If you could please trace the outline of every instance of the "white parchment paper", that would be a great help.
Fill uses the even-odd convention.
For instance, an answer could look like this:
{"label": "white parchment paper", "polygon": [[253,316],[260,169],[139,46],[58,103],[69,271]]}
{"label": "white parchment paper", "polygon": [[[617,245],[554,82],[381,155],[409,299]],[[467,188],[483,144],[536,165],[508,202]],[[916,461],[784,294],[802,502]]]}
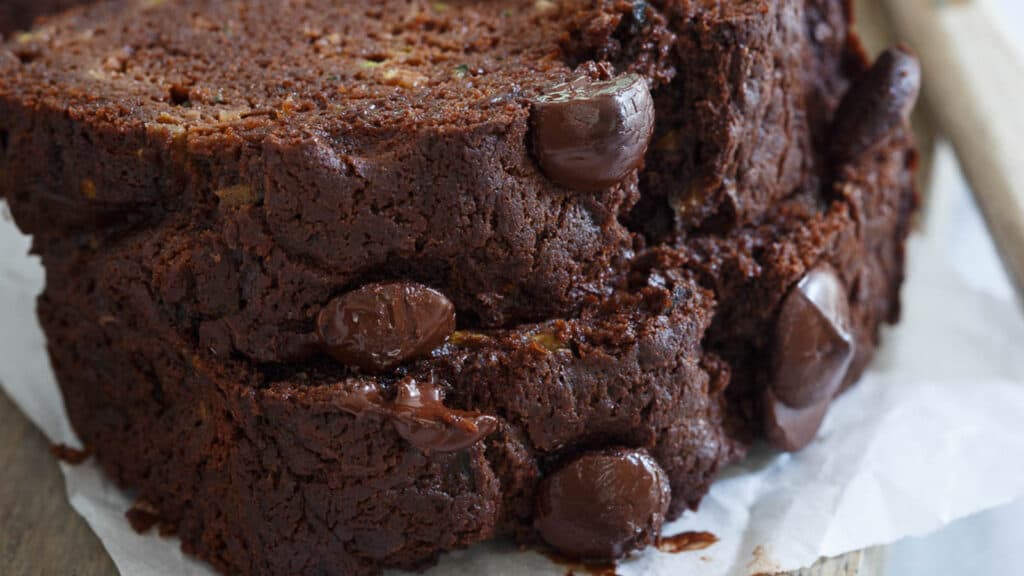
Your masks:
{"label": "white parchment paper", "polygon": [[[940,149],[935,181],[922,231],[912,239],[903,324],[886,332],[880,356],[862,382],[834,404],[814,445],[795,455],[781,455],[761,449],[716,482],[698,514],[690,514],[666,528],[666,534],[692,530],[713,532],[721,541],[706,550],[671,555],[651,550],[619,564],[620,575],[742,575],[800,568],[821,558],[932,531],[958,518],[1024,497],[1024,321],[978,216],[965,191],[949,149]],[[46,357],[45,342],[33,309],[44,279],[37,259],[26,256],[30,240],[18,232],[7,214],[0,214],[0,385],[53,442],[77,445]],[[71,503],[94,529],[124,575],[211,574],[210,568],[181,554],[176,539],[134,533],[123,517],[132,500],[106,480],[93,462],[78,466],[62,466]],[[565,570],[535,553],[519,551],[512,543],[498,542],[447,555],[430,574],[565,575]]]}

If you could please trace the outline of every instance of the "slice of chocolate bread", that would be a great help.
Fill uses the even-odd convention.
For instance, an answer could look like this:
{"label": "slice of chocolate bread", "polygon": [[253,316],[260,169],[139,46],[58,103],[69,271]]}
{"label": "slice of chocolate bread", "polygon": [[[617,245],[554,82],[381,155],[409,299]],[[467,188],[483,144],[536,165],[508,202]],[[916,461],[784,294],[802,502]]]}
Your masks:
{"label": "slice of chocolate bread", "polygon": [[[640,186],[645,198],[633,230],[649,232],[655,222],[674,222],[672,202],[687,227],[731,211],[730,222],[756,220],[777,198],[817,192],[811,143],[829,119],[843,81],[840,66],[846,23],[835,0],[823,11],[801,1],[700,3],[581,0],[561,2],[312,2],[282,10],[276,3],[199,0],[156,2],[111,1],[50,23],[7,47],[0,97],[0,133],[5,134],[0,190],[14,205],[21,225],[40,239],[74,230],[112,235],[176,214],[208,230],[232,229],[238,207],[247,207],[271,243],[291,258],[330,274],[338,290],[387,277],[411,278],[443,289],[465,316],[489,327],[573,313],[586,295],[606,293],[635,247],[625,218],[638,198],[636,170],[651,128],[645,83],[653,92],[657,130]],[[565,118],[607,113],[610,122],[574,125]],[[631,130],[635,141],[624,156],[620,131]]]}
{"label": "slice of chocolate bread", "polygon": [[[40,311],[70,415],[85,442],[97,448],[101,464],[123,485],[139,488],[140,507],[181,536],[185,546],[228,573],[372,574],[381,567],[418,568],[441,552],[511,532],[525,542],[552,538],[552,528],[533,527],[540,481],[591,450],[614,446],[642,456],[665,482],[663,505],[640,533],[616,536],[606,544],[618,555],[651,543],[665,517],[697,505],[717,470],[744,450],[723,432],[725,368],[699,346],[712,314],[710,295],[676,271],[658,272],[658,286],[640,286],[587,306],[582,317],[495,331],[458,331],[426,358],[380,374],[366,374],[324,357],[301,363],[261,365],[213,356],[182,337],[168,311],[159,304],[153,278],[132,251],[115,249],[90,257],[50,265]],[[576,519],[557,511],[545,518],[570,530]]]}

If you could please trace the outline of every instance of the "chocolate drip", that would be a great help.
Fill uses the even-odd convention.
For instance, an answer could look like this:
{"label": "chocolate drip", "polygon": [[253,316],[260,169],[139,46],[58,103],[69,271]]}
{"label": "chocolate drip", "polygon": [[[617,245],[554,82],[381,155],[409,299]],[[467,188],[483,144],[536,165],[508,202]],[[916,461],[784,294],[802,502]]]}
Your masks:
{"label": "chocolate drip", "polygon": [[396,398],[392,401],[384,400],[375,384],[362,384],[348,390],[337,401],[339,408],[356,415],[371,412],[389,417],[399,435],[415,446],[425,451],[451,452],[464,449],[487,437],[497,429],[498,420],[493,416],[448,408],[444,405],[442,389],[433,384],[420,382],[410,378],[399,384]]}

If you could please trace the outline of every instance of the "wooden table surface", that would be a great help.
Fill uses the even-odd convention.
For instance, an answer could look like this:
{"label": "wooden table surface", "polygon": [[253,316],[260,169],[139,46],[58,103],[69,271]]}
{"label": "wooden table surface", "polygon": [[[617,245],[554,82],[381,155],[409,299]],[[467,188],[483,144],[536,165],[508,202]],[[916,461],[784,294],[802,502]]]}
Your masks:
{"label": "wooden table surface", "polygon": [[6,395],[0,392],[0,574],[11,576],[48,576],[53,575],[86,576],[115,575],[117,571],[98,539],[86,523],[71,507],[66,496],[63,478],[56,460],[50,455],[46,438],[20,412]]}
{"label": "wooden table surface", "polygon": [[[117,570],[100,542],[83,519],[71,507],[66,496],[64,483],[57,461],[50,453],[47,439],[20,412],[7,396],[0,391],[0,576],[117,576]],[[791,576],[880,576],[884,556],[881,550],[870,550],[820,562],[813,568],[796,573]]]}

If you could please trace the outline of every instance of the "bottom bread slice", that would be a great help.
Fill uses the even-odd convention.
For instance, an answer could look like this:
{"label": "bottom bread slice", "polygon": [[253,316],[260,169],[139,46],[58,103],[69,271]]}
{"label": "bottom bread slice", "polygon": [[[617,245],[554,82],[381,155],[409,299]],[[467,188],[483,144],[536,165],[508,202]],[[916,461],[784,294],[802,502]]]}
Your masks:
{"label": "bottom bread slice", "polygon": [[[140,490],[135,516],[181,536],[184,547],[228,573],[365,574],[384,567],[417,568],[444,552],[509,532],[531,542],[534,504],[539,480],[582,454],[611,447],[643,450],[655,459],[669,481],[673,514],[698,503],[718,469],[743,451],[723,430],[726,368],[699,346],[714,307],[709,293],[675,272],[664,286],[642,286],[594,303],[582,317],[490,332],[458,332],[429,358],[385,377],[358,375],[329,362],[311,361],[302,365],[260,365],[206,354],[174,330],[153,297],[148,274],[139,263],[114,254],[52,266],[39,309],[72,423],[107,471],[119,484]],[[409,391],[444,397],[433,413],[409,413]],[[655,529],[629,546],[645,546],[658,534]]]}

